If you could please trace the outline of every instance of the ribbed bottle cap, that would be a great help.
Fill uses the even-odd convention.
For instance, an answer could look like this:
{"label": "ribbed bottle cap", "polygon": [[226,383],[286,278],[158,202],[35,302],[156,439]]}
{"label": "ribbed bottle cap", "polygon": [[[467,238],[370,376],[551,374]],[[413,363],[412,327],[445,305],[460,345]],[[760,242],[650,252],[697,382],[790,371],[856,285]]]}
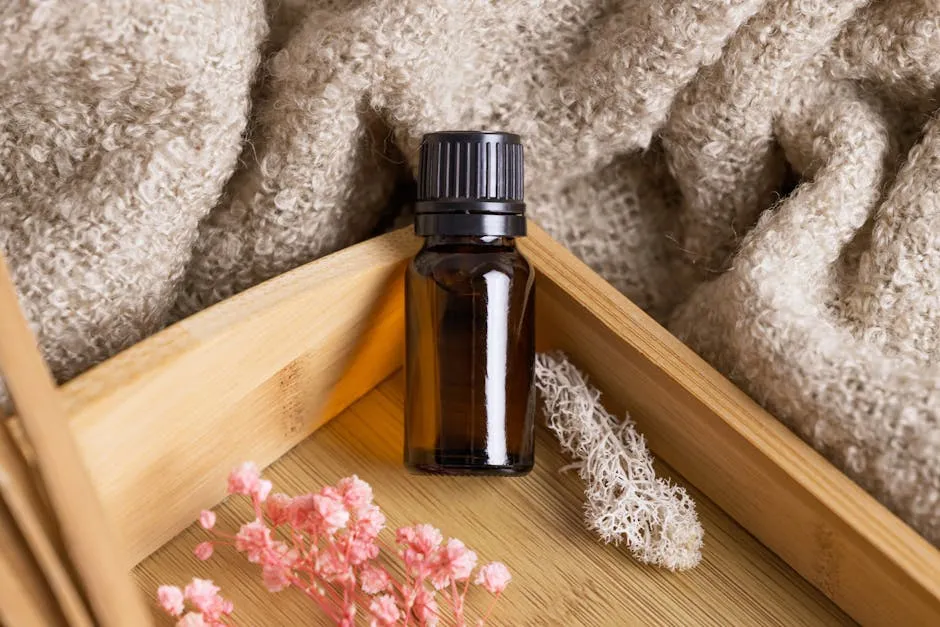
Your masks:
{"label": "ribbed bottle cap", "polygon": [[447,131],[428,134],[423,137],[420,152],[415,225],[418,235],[500,235],[513,236],[525,234],[524,171],[523,145],[518,135],[502,132],[462,131]]}

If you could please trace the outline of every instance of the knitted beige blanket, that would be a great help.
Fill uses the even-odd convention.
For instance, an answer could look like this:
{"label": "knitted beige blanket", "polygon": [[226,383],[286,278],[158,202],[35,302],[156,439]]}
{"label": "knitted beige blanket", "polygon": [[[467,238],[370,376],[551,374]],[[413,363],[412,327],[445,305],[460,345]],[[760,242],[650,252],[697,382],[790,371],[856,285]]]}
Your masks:
{"label": "knitted beige blanket", "polygon": [[940,541],[940,124],[934,117],[940,93],[940,7],[935,0],[364,0],[231,0],[62,0],[55,2],[7,1],[0,10],[0,249],[10,258],[22,299],[56,375],[65,380],[173,320],[316,257],[363,239],[395,219],[422,132],[460,128],[504,129],[523,134],[527,148],[529,206],[532,217],[936,545]]}

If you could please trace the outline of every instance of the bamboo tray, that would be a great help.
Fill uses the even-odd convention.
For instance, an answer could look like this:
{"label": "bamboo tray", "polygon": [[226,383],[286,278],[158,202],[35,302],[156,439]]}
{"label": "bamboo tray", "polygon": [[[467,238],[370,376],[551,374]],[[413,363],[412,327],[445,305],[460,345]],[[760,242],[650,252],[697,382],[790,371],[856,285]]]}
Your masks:
{"label": "bamboo tray", "polygon": [[[600,545],[580,525],[581,490],[577,478],[555,472],[564,462],[547,433],[539,432],[536,470],[524,480],[410,477],[400,466],[403,328],[403,267],[419,242],[406,230],[376,238],[285,274],[183,321],[98,366],[61,388],[73,431],[106,510],[123,537],[141,587],[152,598],[156,583],[180,583],[194,574],[213,576],[235,602],[240,625],[309,624],[318,612],[287,592],[273,599],[263,592],[253,567],[224,552],[205,565],[190,557],[200,531],[189,527],[201,509],[220,503],[228,469],[247,458],[268,466],[277,488],[290,492],[314,488],[355,471],[373,484],[392,525],[425,520],[460,538],[487,558],[504,560],[516,576],[494,618],[495,624],[821,624],[940,625],[940,553],[533,224],[523,250],[537,271],[537,335],[540,349],[561,348],[605,392],[605,403],[613,411],[629,410],[665,468],[693,490],[706,531],[703,564],[691,573],[670,574],[637,565],[624,550]],[[232,504],[220,509],[222,524],[234,524]],[[336,415],[338,419],[316,434],[310,434]]]}

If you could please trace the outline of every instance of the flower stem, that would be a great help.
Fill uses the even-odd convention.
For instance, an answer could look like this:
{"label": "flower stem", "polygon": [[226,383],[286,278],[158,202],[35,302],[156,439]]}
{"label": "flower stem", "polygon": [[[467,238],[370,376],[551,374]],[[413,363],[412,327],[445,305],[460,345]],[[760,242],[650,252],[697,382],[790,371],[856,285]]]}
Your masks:
{"label": "flower stem", "polygon": [[455,615],[455,623],[456,627],[465,627],[465,622],[463,614],[463,598],[458,593],[456,582],[455,580],[451,580],[451,592],[453,599],[453,603]]}
{"label": "flower stem", "polygon": [[480,621],[480,625],[483,625],[490,615],[494,609],[497,601],[500,599],[501,591],[495,594],[493,599],[490,604],[489,607],[483,616]]}
{"label": "flower stem", "polygon": [[339,623],[340,617],[322,595],[317,592],[313,582],[310,586],[306,586],[304,581],[296,576],[289,578],[289,581],[303,592],[309,597],[315,600],[321,608],[334,622]]}

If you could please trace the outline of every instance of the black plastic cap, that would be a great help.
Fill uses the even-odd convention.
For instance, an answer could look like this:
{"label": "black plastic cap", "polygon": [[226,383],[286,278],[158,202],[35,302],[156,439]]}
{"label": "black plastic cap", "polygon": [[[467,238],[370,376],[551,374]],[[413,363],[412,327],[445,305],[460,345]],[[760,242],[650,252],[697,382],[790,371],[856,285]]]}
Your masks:
{"label": "black plastic cap", "polygon": [[513,133],[473,131],[447,131],[428,134],[423,137],[420,152],[415,225],[418,235],[489,235],[516,236],[525,234],[524,173],[524,159],[521,138]]}
{"label": "black plastic cap", "polygon": [[524,171],[523,148],[520,136],[511,133],[495,132],[449,131],[424,135],[421,146],[418,185],[418,201],[461,200],[477,200],[495,202],[520,202],[524,200]]}

